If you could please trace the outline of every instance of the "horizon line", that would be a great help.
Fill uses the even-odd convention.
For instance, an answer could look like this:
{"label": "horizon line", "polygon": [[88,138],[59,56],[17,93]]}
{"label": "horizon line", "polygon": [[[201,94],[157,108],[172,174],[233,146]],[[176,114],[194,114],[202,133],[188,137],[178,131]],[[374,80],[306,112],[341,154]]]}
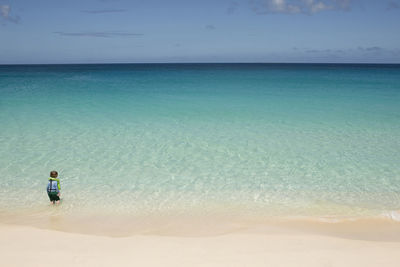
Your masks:
{"label": "horizon line", "polygon": [[400,65],[400,63],[389,63],[367,62],[101,62],[89,62],[85,63],[0,63],[0,66],[15,66],[38,65],[144,65],[159,64],[157,65],[165,64],[163,65],[172,64],[178,65],[180,64],[184,65],[193,64],[226,64],[282,64],[280,65],[287,64],[295,64],[310,65],[314,64],[325,65]]}

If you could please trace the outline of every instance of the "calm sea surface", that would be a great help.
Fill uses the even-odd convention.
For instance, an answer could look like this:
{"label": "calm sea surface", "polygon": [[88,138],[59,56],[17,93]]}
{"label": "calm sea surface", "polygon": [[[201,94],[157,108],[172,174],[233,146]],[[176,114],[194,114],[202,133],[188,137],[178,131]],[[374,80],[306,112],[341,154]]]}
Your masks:
{"label": "calm sea surface", "polygon": [[379,216],[400,210],[400,65],[334,65],[300,64],[119,64],[113,65],[70,65],[0,66],[0,212],[19,212],[48,209],[48,198],[45,190],[49,173],[53,169],[58,171],[61,179],[63,202],[59,209],[61,213],[150,214],[174,213],[221,214],[237,214],[264,216],[314,216],[318,217],[367,216]]}

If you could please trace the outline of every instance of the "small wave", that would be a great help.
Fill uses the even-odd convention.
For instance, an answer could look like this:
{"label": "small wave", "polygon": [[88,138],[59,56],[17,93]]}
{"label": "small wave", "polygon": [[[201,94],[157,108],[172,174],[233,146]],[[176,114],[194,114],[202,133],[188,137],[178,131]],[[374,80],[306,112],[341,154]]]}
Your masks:
{"label": "small wave", "polygon": [[390,211],[380,215],[351,216],[299,216],[279,217],[282,219],[287,219],[291,221],[315,222],[331,224],[338,224],[345,223],[375,221],[375,222],[380,221],[385,221],[400,222],[400,210],[398,211]]}
{"label": "small wave", "polygon": [[397,222],[400,222],[400,211],[391,211],[389,212],[385,214],[384,213],[384,217],[385,217]]}

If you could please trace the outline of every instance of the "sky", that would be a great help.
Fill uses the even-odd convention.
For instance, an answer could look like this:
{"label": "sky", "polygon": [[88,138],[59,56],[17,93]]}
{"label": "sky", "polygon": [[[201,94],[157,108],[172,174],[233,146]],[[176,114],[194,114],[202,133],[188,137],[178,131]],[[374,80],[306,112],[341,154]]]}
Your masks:
{"label": "sky", "polygon": [[0,0],[0,64],[104,63],[231,62],[258,62],[341,63],[400,63],[400,0],[186,0],[34,0]]}

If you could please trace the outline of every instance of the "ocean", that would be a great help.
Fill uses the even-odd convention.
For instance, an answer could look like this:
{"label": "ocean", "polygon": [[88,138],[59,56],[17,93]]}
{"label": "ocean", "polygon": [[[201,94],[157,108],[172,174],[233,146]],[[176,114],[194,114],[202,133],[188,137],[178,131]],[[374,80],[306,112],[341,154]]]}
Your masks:
{"label": "ocean", "polygon": [[[162,215],[235,216],[242,219],[303,217],[328,219],[389,217],[400,221],[400,65],[312,64],[92,64],[85,65],[1,65],[0,70],[0,212],[2,219],[14,215],[28,214],[31,219],[57,214],[61,216],[96,215],[157,217]],[[63,202],[57,207],[51,207],[46,192],[47,179],[51,170],[58,170],[61,181]]]}

